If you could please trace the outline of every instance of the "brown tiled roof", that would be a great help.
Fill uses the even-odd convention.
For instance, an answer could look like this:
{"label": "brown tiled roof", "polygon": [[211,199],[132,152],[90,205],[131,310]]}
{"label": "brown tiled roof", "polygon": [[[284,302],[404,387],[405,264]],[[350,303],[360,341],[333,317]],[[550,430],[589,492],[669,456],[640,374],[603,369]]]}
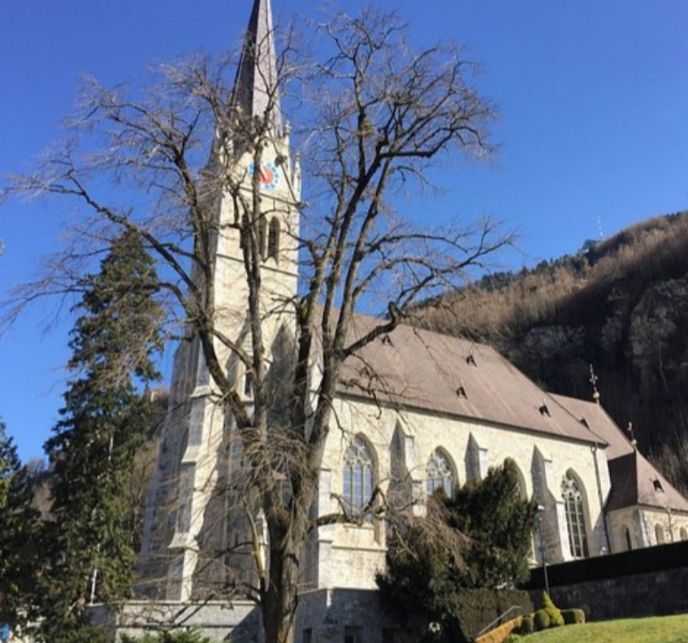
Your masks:
{"label": "brown tiled roof", "polygon": [[624,433],[609,416],[600,404],[559,395],[551,395],[554,399],[581,421],[585,421],[591,430],[609,444],[606,451],[612,487],[606,508],[610,510],[638,505],[684,511],[688,511],[688,502],[657,470],[642,454],[635,449]]}
{"label": "brown tiled roof", "polygon": [[[340,383],[340,393],[374,397],[382,402],[484,421],[590,443],[605,443],[599,437],[587,429],[565,409],[490,346],[405,325],[401,325],[388,336],[380,337],[345,362]],[[352,336],[361,336],[381,321],[374,318],[358,315],[355,320]]]}
{"label": "brown tiled roof", "polygon": [[607,504],[607,511],[637,505],[688,512],[688,502],[654,467],[642,454],[637,451],[632,452],[610,461],[609,465],[612,488]]}
{"label": "brown tiled roof", "polygon": [[619,428],[611,417],[606,412],[602,405],[593,402],[556,394],[550,394],[554,399],[566,409],[580,422],[608,444],[606,451],[607,459],[610,460],[629,453],[633,451],[633,447],[624,432]]}

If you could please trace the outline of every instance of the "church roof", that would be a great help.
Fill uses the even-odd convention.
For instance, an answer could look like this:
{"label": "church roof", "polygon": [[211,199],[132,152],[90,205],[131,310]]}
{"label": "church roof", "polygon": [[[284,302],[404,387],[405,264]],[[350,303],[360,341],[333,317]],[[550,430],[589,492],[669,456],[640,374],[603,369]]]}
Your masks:
{"label": "church roof", "polygon": [[611,491],[607,503],[607,511],[637,505],[684,511],[688,511],[688,502],[631,443],[629,439],[610,417],[601,405],[597,403],[559,395],[551,395],[554,399],[609,444],[606,450],[611,480]]}
{"label": "church roof", "polygon": [[270,0],[255,0],[245,37],[233,92],[232,103],[235,107],[239,107],[244,115],[263,116],[268,108],[270,96],[274,94],[274,128],[278,133],[282,128],[279,96],[277,88],[277,61],[271,5]]}
{"label": "church roof", "polygon": [[606,507],[608,511],[636,505],[641,505],[655,508],[666,509],[688,512],[688,502],[657,470],[641,453],[636,450],[610,461],[609,465],[612,488]]}
{"label": "church roof", "polygon": [[606,456],[610,460],[629,453],[634,450],[630,440],[607,413],[602,405],[589,401],[556,394],[550,394],[553,398],[573,415],[581,423],[607,443]]}
{"label": "church roof", "polygon": [[[340,393],[377,399],[383,403],[415,408],[509,426],[554,436],[602,445],[606,442],[581,424],[563,407],[490,346],[401,324],[393,332],[374,341],[345,362],[340,383]],[[361,336],[381,321],[374,318],[356,315],[352,336]]]}

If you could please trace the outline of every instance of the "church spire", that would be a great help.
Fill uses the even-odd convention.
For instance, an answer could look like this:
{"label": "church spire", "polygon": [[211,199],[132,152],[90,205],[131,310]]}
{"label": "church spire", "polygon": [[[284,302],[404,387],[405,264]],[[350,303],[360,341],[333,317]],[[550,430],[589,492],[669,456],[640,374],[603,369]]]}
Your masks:
{"label": "church spire", "polygon": [[253,7],[241,54],[232,100],[233,106],[239,108],[244,115],[264,117],[272,94],[274,108],[271,116],[275,133],[280,136],[282,128],[281,110],[277,88],[277,63],[271,5],[270,0],[254,0]]}

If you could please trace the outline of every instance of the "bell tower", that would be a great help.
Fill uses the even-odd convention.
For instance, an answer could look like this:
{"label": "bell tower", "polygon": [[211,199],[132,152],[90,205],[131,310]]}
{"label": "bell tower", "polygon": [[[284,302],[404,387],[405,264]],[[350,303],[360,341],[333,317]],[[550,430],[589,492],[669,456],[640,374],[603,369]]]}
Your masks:
{"label": "bell tower", "polygon": [[[238,140],[234,145],[235,158],[231,161],[236,182],[245,184],[244,197],[250,201],[252,194],[252,184],[255,173],[259,174],[260,196],[260,216],[257,224],[260,249],[262,257],[261,280],[266,319],[285,301],[292,299],[296,295],[298,266],[298,211],[295,206],[300,200],[301,176],[299,159],[292,159],[290,144],[290,128],[283,118],[279,94],[278,71],[272,13],[270,0],[255,0],[243,46],[232,96],[232,107],[240,120],[247,123],[257,119],[267,124],[268,139],[261,152],[260,166],[256,169],[253,154],[245,150]],[[239,231],[230,223],[238,221],[243,213],[237,211],[237,200],[225,194],[220,209],[220,237],[218,241],[217,269],[225,273],[216,285],[216,301],[226,305],[228,313],[232,309],[241,316],[245,315],[246,301],[244,259],[240,244]]]}
{"label": "bell tower", "polygon": [[[240,203],[252,201],[255,172],[259,172],[260,210],[257,223],[261,260],[261,317],[266,349],[269,353],[281,329],[293,323],[293,300],[297,292],[298,266],[298,204],[300,197],[301,181],[299,159],[292,159],[289,127],[282,117],[278,86],[278,68],[270,0],[254,0],[232,94],[232,109],[244,123],[259,119],[268,125],[267,142],[261,150],[260,167],[255,167],[254,157],[240,141],[230,141],[231,157],[221,161],[215,156],[210,163],[221,163],[223,170],[231,173],[240,194],[223,193],[220,200],[214,266],[215,323],[223,335],[246,349],[250,338],[247,326],[248,285],[238,223],[244,214]],[[140,566],[143,590],[154,598],[183,602],[208,595],[205,587],[222,582],[222,561],[215,563],[216,552],[224,550],[229,533],[227,500],[216,490],[232,474],[225,429],[231,418],[226,418],[224,407],[209,375],[198,341],[181,343],[175,355],[168,413],[154,478],[148,494]],[[251,380],[224,345],[217,343],[216,350],[248,407],[252,402]]]}

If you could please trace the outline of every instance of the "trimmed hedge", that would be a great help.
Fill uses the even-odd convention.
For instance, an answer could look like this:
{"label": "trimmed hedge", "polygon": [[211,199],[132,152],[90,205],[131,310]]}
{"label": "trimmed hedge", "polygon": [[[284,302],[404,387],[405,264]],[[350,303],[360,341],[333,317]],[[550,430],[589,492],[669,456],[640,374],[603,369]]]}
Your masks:
{"label": "trimmed hedge", "polygon": [[154,633],[147,633],[141,638],[136,638],[125,635],[121,638],[122,643],[211,643],[210,639],[203,637],[199,632],[189,631],[174,630]]}
{"label": "trimmed hedge", "polygon": [[542,608],[537,610],[534,614],[534,626],[537,631],[547,629],[551,626],[551,621],[549,613],[546,609]]}
{"label": "trimmed hedge", "polygon": [[550,619],[550,627],[564,626],[565,622],[561,612],[556,606],[547,592],[543,592],[542,608],[547,611]]}
{"label": "trimmed hedge", "polygon": [[[475,590],[465,590],[457,593],[452,607],[453,621],[448,628],[448,634],[460,643],[473,640],[480,631],[513,606],[518,606],[519,610],[512,611],[504,619],[508,620],[521,615],[526,615],[533,611],[532,603],[528,593],[520,590],[509,590],[477,589]],[[495,627],[500,624],[496,622]]]}
{"label": "trimmed hedge", "polygon": [[570,609],[560,610],[565,624],[580,624],[585,623],[585,612],[581,609],[574,608]]}
{"label": "trimmed hedge", "polygon": [[529,634],[534,632],[535,630],[534,618],[532,614],[530,614],[523,617],[519,631],[519,633],[524,634]]}

